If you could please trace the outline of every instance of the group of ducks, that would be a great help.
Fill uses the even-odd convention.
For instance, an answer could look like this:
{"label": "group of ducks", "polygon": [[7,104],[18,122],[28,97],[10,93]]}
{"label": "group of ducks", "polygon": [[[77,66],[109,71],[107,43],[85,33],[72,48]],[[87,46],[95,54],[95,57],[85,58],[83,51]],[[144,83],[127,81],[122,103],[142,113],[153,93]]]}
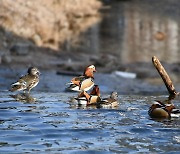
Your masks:
{"label": "group of ducks", "polygon": [[[75,91],[79,92],[78,96],[74,98],[77,101],[78,105],[84,105],[88,106],[91,105],[95,105],[98,107],[103,107],[113,108],[119,105],[117,92],[112,92],[109,98],[103,98],[103,100],[100,96],[100,90],[98,85],[95,85],[94,80],[94,72],[96,72],[96,69],[94,65],[89,65],[91,66],[86,67],[82,76],[76,77],[73,78],[70,83],[68,83],[69,86],[67,88],[68,90]],[[23,91],[27,90],[29,94],[31,89],[35,87],[39,82],[39,78],[40,74],[39,70],[35,67],[30,67],[27,72],[27,74],[19,78],[19,80],[11,85],[11,87],[10,91],[14,92],[15,91]],[[150,117],[155,118],[166,118],[177,117],[180,115],[180,111],[177,109],[175,107],[172,103],[170,104],[165,104],[159,101],[155,101],[150,108],[148,112]],[[90,93],[86,92],[92,88],[92,90]]]}
{"label": "group of ducks", "polygon": [[[69,90],[76,91],[80,92],[78,96],[74,99],[76,99],[78,103],[78,105],[95,105],[98,107],[114,107],[118,106],[118,96],[117,92],[112,92],[109,98],[107,98],[101,99],[100,95],[100,91],[99,86],[94,84],[94,72],[96,72],[95,66],[93,65],[89,65],[84,71],[83,75],[78,77],[74,77],[69,84],[71,85],[67,88]],[[92,91],[89,93],[86,92],[92,88],[93,87]]]}

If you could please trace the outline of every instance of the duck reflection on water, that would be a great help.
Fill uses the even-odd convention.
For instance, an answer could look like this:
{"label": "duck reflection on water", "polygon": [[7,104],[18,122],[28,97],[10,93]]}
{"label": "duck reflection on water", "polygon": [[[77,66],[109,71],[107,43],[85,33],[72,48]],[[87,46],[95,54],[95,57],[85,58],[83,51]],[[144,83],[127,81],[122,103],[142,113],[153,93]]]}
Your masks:
{"label": "duck reflection on water", "polygon": [[[93,103],[90,104],[86,103],[79,103],[79,102],[78,98],[73,98],[75,97],[70,98],[69,103],[70,103],[70,107],[72,108],[85,109],[100,109],[98,108],[107,109],[119,109],[119,103],[118,96],[117,92],[113,91],[115,92],[112,92],[110,96],[108,98],[104,98],[97,100]],[[97,88],[97,86],[94,87]],[[82,97],[79,98],[82,99]],[[99,95],[100,97],[100,94]]]}
{"label": "duck reflection on water", "polygon": [[29,94],[30,93],[18,93],[20,94],[11,95],[9,95],[17,101],[28,103],[32,103],[36,102],[37,99]]}

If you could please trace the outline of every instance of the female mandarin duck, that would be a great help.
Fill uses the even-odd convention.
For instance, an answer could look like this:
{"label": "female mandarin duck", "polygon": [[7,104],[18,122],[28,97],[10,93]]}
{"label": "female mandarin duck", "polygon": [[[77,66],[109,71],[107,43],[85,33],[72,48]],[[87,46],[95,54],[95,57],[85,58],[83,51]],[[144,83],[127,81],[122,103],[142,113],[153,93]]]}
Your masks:
{"label": "female mandarin duck", "polygon": [[113,108],[118,106],[119,104],[118,100],[118,96],[117,92],[112,92],[109,98],[105,98],[101,100],[101,101],[97,103],[97,107],[108,108]]}
{"label": "female mandarin duck", "polygon": [[66,89],[70,90],[75,91],[87,91],[93,87],[94,85],[94,74],[92,73],[96,72],[95,66],[93,65],[91,65],[87,67],[84,72],[83,76],[75,77],[73,78],[69,84],[71,85]]}
{"label": "female mandarin duck", "polygon": [[90,105],[95,104],[101,100],[100,97],[100,91],[98,85],[95,85],[93,89],[89,95],[86,91],[85,93],[85,91],[81,92],[77,98],[74,98],[78,101],[78,105]]}
{"label": "female mandarin duck", "polygon": [[174,105],[172,104],[163,104],[163,103],[159,101],[155,101],[150,108],[148,112],[149,116],[152,118],[164,118],[179,117],[180,115],[180,110],[176,109]]}
{"label": "female mandarin duck", "polygon": [[10,91],[14,92],[15,91],[27,90],[28,92],[29,93],[31,89],[35,87],[39,82],[39,77],[40,73],[38,69],[35,67],[30,67],[27,72],[27,74],[19,78],[19,80],[15,83],[12,84],[11,87]]}

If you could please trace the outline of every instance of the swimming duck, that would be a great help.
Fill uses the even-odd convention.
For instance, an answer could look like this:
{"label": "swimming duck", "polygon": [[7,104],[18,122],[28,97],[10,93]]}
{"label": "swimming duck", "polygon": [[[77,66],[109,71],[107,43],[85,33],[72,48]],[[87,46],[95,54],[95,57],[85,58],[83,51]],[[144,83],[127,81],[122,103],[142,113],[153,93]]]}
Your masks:
{"label": "swimming duck", "polygon": [[101,100],[101,101],[97,103],[97,107],[108,108],[113,108],[118,106],[119,104],[118,100],[118,96],[117,92],[112,92],[109,98],[105,98]]}
{"label": "swimming duck", "polygon": [[95,85],[92,90],[90,94],[86,93],[88,92],[83,91],[79,94],[77,98],[74,98],[78,101],[78,105],[90,105],[95,104],[101,100],[100,95],[100,91],[98,85]]}
{"label": "swimming duck", "polygon": [[75,77],[72,79],[70,83],[67,83],[71,85],[67,88],[67,90],[78,91],[87,91],[91,89],[94,85],[94,72],[96,72],[95,66],[93,65],[91,65],[87,67],[84,71],[84,72],[83,76]]}
{"label": "swimming duck", "polygon": [[40,73],[38,69],[35,67],[30,67],[27,72],[27,74],[19,78],[19,80],[11,85],[11,87],[10,91],[14,92],[15,91],[19,91],[23,90],[23,91],[27,90],[28,92],[29,93],[31,89],[35,87],[39,82],[39,77]]}
{"label": "swimming duck", "polygon": [[180,110],[176,109],[174,105],[172,104],[165,104],[159,101],[154,101],[154,102],[151,106],[148,112],[149,116],[153,118],[164,118],[179,117],[180,115]]}

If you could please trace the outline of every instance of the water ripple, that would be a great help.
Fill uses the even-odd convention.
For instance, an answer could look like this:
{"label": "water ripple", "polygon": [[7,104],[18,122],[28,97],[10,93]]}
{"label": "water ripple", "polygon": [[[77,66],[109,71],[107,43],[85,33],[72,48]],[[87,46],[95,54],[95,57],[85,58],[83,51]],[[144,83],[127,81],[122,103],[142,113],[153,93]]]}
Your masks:
{"label": "water ripple", "polygon": [[82,108],[74,106],[73,108],[68,101],[74,94],[58,93],[46,93],[37,93],[32,97],[36,97],[36,101],[31,102],[27,101],[17,101],[10,99],[8,95],[4,93],[1,98],[0,109],[0,153],[23,153],[25,152],[30,153],[34,152],[41,153],[51,152],[55,153],[59,152],[68,153],[123,153],[131,152],[133,153],[137,152],[146,153],[171,152],[180,151],[180,141],[179,132],[180,123],[179,119],[175,119],[159,121],[154,121],[150,119],[147,113],[148,108],[150,105],[148,100],[156,98],[155,96],[151,97],[133,96],[120,96],[121,103],[118,109],[99,109],[86,107]]}

